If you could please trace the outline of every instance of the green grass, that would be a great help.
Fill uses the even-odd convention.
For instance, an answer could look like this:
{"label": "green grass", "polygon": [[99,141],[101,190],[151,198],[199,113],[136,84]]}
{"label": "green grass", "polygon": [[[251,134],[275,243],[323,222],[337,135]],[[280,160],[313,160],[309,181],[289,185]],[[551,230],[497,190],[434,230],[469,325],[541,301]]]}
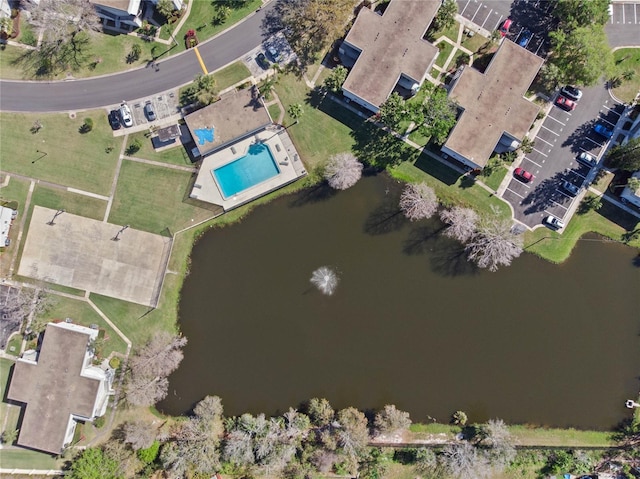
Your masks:
{"label": "green grass", "polygon": [[173,233],[192,224],[197,223],[212,216],[212,211],[195,206],[189,202],[188,197],[190,190],[191,173],[124,160],[120,172],[115,197],[108,221],[115,224],[128,224],[134,228],[158,234],[168,235],[167,228]]}
{"label": "green grass", "polygon": [[279,117],[282,112],[279,105],[275,103],[268,106],[268,110],[271,117],[274,122],[278,121]]}
{"label": "green grass", "polygon": [[600,192],[604,193],[608,190],[609,185],[614,178],[615,177],[614,173],[605,171],[606,170],[600,170],[596,176],[596,180],[591,186]]}
{"label": "green grass", "polygon": [[506,167],[502,166],[493,170],[490,176],[486,176],[482,175],[480,178],[481,181],[490,188],[494,190],[497,190],[508,171]]}
{"label": "green grass", "polygon": [[20,20],[20,35],[16,40],[23,44],[32,46],[36,46],[37,42],[37,33],[31,25],[25,18],[25,15],[21,15]]}
{"label": "green grass", "polygon": [[[177,290],[173,284],[165,284],[163,288],[163,296],[157,309],[152,310],[148,307],[92,293],[90,299],[122,332],[132,342],[134,349],[148,340],[155,331],[167,331],[172,332],[176,331],[177,313],[177,295],[167,295],[166,291],[171,288]],[[175,281],[176,275],[167,275],[165,283]],[[167,299],[175,302],[173,308],[167,303]]]}
{"label": "green grass", "polygon": [[470,37],[463,35],[462,38],[462,46],[469,50],[473,53],[477,52],[481,47],[490,40],[479,34],[477,32],[474,36]]}
{"label": "green grass", "polygon": [[146,132],[137,132],[129,135],[127,141],[127,148],[137,138],[142,146],[139,151],[131,155],[131,156],[160,162],[184,166],[193,166],[183,146],[179,144],[175,147],[159,152],[155,151],[150,138],[148,138]]}
{"label": "green grass", "polygon": [[102,221],[106,210],[107,202],[98,198],[94,198],[60,189],[38,184],[35,188],[32,197],[32,204],[37,205],[56,210],[60,210],[64,209],[66,213],[73,214]]}
{"label": "green grass", "polygon": [[[3,171],[27,176],[104,195],[108,195],[117,162],[119,140],[113,138],[104,111],[95,110],[81,113],[74,120],[65,114],[0,114],[0,161]],[[82,135],[78,130],[86,117],[94,119],[94,130]],[[44,125],[38,133],[33,134],[30,130],[37,119]],[[104,151],[109,146],[115,147],[109,154]]]}
{"label": "green grass", "polygon": [[11,177],[7,185],[0,188],[0,201],[16,201],[18,204],[19,215],[23,213],[26,200],[29,188],[29,181],[16,177]]}
{"label": "green grass", "polygon": [[446,62],[454,48],[454,46],[447,42],[443,40],[437,46],[439,50],[439,54],[436,60],[435,64],[443,69]]}
{"label": "green grass", "polygon": [[37,469],[48,470],[59,470],[63,465],[64,460],[58,460],[47,454],[19,448],[14,449],[2,449],[2,467],[8,469],[26,469],[33,470]]}
{"label": "green grass", "polygon": [[617,50],[613,53],[615,62],[619,73],[620,78],[624,72],[630,70],[636,72],[631,80],[623,80],[621,86],[612,90],[615,96],[622,101],[628,103],[632,102],[640,89],[640,48],[625,48]]}
{"label": "green grass", "polygon": [[14,362],[8,359],[0,358],[0,398],[4,398],[6,392],[8,388],[8,383],[7,385],[10,370]]}
{"label": "green grass", "polygon": [[32,78],[20,68],[17,63],[26,50],[20,47],[10,45],[6,45],[3,49],[0,49],[0,77],[3,79],[12,79],[14,80],[29,79]]}
{"label": "green grass", "polygon": [[228,28],[241,20],[256,10],[262,4],[262,0],[248,0],[242,8],[232,10],[229,16],[223,24],[219,25],[212,25],[212,21],[214,10],[213,4],[225,4],[225,0],[202,1],[204,0],[191,0],[192,3],[189,17],[179,31],[173,34],[179,44],[172,52],[172,54],[186,49],[185,40],[186,32],[190,29],[196,30],[197,36],[200,43]]}
{"label": "green grass", "polygon": [[522,425],[511,425],[508,429],[514,438],[516,444],[521,445],[544,446],[585,447],[608,447],[613,445],[610,432],[602,431],[588,431],[572,429],[536,428],[532,428]]}
{"label": "green grass", "polygon": [[427,144],[431,137],[430,136],[426,136],[421,129],[417,128],[410,133],[408,138],[415,143],[421,146],[423,146]]}
{"label": "green grass", "polygon": [[[21,345],[23,336],[19,334],[12,336],[7,345],[5,351],[9,354],[15,356],[19,356],[21,352]],[[14,346],[14,350],[10,349]]]}
{"label": "green grass", "polygon": [[409,429],[411,433],[434,434],[450,434],[454,435],[460,431],[459,427],[454,425],[438,423],[412,423]]}
{"label": "green grass", "polygon": [[52,295],[52,307],[44,314],[40,316],[44,319],[51,320],[59,320],[64,321],[66,317],[71,319],[73,323],[89,327],[94,324],[98,325],[99,329],[105,331],[105,343],[100,355],[103,358],[109,356],[112,351],[124,354],[126,353],[127,346],[125,342],[87,302],[56,295]]}
{"label": "green grass", "polygon": [[216,82],[216,88],[219,90],[223,90],[242,81],[251,77],[251,73],[242,61],[238,61],[218,71],[213,75]]}
{"label": "green grass", "polygon": [[434,39],[432,40],[436,40],[444,35],[450,39],[455,43],[457,42],[458,32],[459,34],[459,28],[460,24],[458,22],[454,22],[454,23],[450,28],[443,30],[438,30],[428,33],[428,37]]}
{"label": "green grass", "polygon": [[[464,51],[458,49],[449,65],[449,68],[457,68],[458,64],[459,58],[464,56],[467,55]],[[466,66],[469,63],[465,63]]]}
{"label": "green grass", "polygon": [[[576,243],[583,235],[589,232],[594,232],[609,238],[619,241],[624,233],[638,227],[638,219],[603,200],[601,208],[597,211],[590,211],[585,214],[575,214],[565,229],[562,235],[547,228],[539,228],[531,232],[525,232],[525,251],[533,253],[551,262],[560,263],[567,259]],[[628,244],[635,247],[640,247],[640,240],[636,240]]]}

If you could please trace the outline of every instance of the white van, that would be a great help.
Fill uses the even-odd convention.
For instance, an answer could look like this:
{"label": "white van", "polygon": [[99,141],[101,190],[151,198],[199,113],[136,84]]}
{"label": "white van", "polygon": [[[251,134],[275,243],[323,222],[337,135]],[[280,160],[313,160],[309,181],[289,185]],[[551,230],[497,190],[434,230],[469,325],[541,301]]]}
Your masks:
{"label": "white van", "polygon": [[129,127],[133,126],[133,124],[131,112],[128,106],[129,105],[123,104],[120,108],[120,115],[123,123],[125,127]]}

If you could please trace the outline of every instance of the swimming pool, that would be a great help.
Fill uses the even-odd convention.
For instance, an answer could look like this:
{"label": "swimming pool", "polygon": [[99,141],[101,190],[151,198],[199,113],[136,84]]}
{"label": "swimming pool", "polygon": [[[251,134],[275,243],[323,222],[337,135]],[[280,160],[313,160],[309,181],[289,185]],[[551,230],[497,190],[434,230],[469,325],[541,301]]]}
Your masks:
{"label": "swimming pool", "polygon": [[271,178],[279,174],[279,170],[268,146],[264,144],[251,144],[246,155],[211,171],[225,199]]}

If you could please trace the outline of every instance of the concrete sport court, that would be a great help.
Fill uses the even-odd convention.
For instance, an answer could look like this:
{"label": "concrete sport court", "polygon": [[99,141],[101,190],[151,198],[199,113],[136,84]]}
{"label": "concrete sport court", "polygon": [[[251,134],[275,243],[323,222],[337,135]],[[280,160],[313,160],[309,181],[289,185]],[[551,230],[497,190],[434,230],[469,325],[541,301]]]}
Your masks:
{"label": "concrete sport court", "polygon": [[[35,206],[33,212],[18,272],[20,275],[96,293],[153,307],[157,305],[171,244],[170,238],[129,228],[108,223],[46,208]],[[113,241],[117,234],[118,240]]]}

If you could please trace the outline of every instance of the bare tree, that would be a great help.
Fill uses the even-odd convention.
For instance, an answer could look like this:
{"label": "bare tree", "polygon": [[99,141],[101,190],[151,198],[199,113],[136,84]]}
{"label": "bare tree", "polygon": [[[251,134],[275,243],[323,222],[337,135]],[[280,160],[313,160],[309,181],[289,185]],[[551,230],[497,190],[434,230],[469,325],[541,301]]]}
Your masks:
{"label": "bare tree", "polygon": [[488,456],[495,469],[503,469],[510,464],[515,457],[516,453],[512,437],[508,428],[502,419],[500,419],[490,420],[480,428],[481,444],[488,447]]}
{"label": "bare tree", "polygon": [[445,230],[444,234],[461,242],[465,243],[471,239],[475,233],[478,220],[478,214],[472,209],[459,206],[455,206],[451,208],[442,210],[440,213],[440,219],[450,226]]}
{"label": "bare tree", "polygon": [[337,434],[339,443],[347,455],[353,457],[358,456],[364,451],[369,440],[369,436],[367,426],[367,420],[364,414],[360,411],[352,407],[338,411],[338,420],[340,427]]}
{"label": "bare tree", "polygon": [[324,172],[324,177],[332,188],[340,190],[344,190],[354,185],[362,177],[363,164],[358,161],[356,157],[349,153],[341,153],[331,157],[326,166]]}
{"label": "bare tree", "polygon": [[168,382],[167,378],[179,365],[183,357],[182,347],[187,343],[186,337],[172,336],[164,331],[155,334],[143,348],[133,355],[129,362],[129,378],[126,388],[127,399],[132,405],[149,406],[166,397],[168,388]]}
{"label": "bare tree", "polygon": [[482,479],[490,477],[491,472],[491,468],[488,462],[482,453],[476,449],[468,442],[463,442],[459,443],[446,445],[443,449],[439,459],[447,474],[458,479]]}
{"label": "bare tree", "polygon": [[414,221],[431,217],[437,211],[438,205],[438,201],[434,190],[425,183],[416,183],[418,184],[408,183],[404,189],[400,198],[400,208],[405,216],[410,220]]}
{"label": "bare tree", "polygon": [[374,421],[374,425],[377,432],[380,434],[396,433],[395,432],[407,430],[411,424],[411,420],[408,412],[398,410],[395,405],[385,405],[384,409],[376,414]]}
{"label": "bare tree", "polygon": [[133,450],[145,449],[151,446],[156,437],[156,430],[154,426],[147,421],[139,420],[128,421],[123,424],[122,431],[124,438],[124,442],[130,444]]}
{"label": "bare tree", "polygon": [[96,13],[94,5],[88,0],[47,0],[39,2],[37,6],[32,10],[31,23],[42,30],[44,34],[44,41],[48,43],[53,42],[63,43],[67,41],[77,33],[83,31],[99,31],[101,28],[100,20]]}
{"label": "bare tree", "polygon": [[523,252],[523,242],[522,237],[513,233],[511,220],[500,218],[495,211],[493,214],[482,218],[479,222],[478,231],[467,244],[466,249],[469,259],[476,262],[479,267],[486,268],[493,272],[497,270],[500,265],[509,266],[514,258],[516,258]]}

